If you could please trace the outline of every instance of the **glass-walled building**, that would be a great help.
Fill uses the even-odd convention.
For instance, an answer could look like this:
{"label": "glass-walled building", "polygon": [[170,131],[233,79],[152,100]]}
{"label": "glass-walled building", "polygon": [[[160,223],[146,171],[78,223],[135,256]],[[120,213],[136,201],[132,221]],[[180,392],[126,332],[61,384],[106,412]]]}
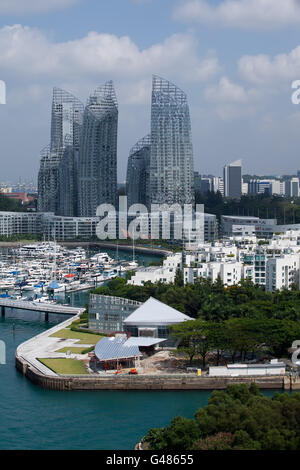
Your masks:
{"label": "glass-walled building", "polygon": [[51,124],[51,139],[50,146],[52,152],[62,149],[71,144],[74,148],[79,149],[83,119],[84,105],[74,96],[70,93],[59,88],[54,88],[53,93]]}
{"label": "glass-walled building", "polygon": [[109,333],[119,332],[123,332],[123,321],[143,303],[131,300],[117,297],[98,295],[91,294],[89,302],[89,328],[93,330]]}
{"label": "glass-walled building", "polygon": [[65,148],[60,162],[59,169],[59,209],[58,214],[63,216],[72,217],[76,216],[78,212],[78,149],[73,147],[74,146],[70,145]]}
{"label": "glass-walled building", "polygon": [[151,148],[150,171],[150,181],[151,203],[161,204],[166,203],[170,205],[175,203],[184,204],[189,204],[194,203],[194,175],[193,152],[190,113],[186,94],[176,86],[170,82],[157,76],[153,76],[152,93],[151,120]]}
{"label": "glass-walled building", "polygon": [[89,99],[84,114],[83,130],[79,156],[79,216],[88,217],[94,217],[98,206],[103,203],[112,204],[116,207],[117,197],[117,144],[118,122],[118,105],[113,83],[114,82],[110,81],[103,86],[96,89]]}
{"label": "glass-walled building", "polygon": [[62,148],[52,152],[50,145],[42,149],[38,179],[38,212],[52,212],[56,214],[59,212],[60,204],[59,196],[60,192],[59,181],[59,170],[63,152]]}
{"label": "glass-walled building", "polygon": [[192,320],[192,318],[161,302],[151,297],[139,307],[129,316],[123,321],[124,329],[126,332],[134,337],[146,337],[166,339],[163,346],[174,347],[179,341],[172,336],[170,326]]}
{"label": "glass-walled building", "polygon": [[236,161],[229,164],[224,167],[224,196],[229,198],[236,199],[240,199],[242,195],[242,163],[241,159]]}
{"label": "glass-walled building", "polygon": [[38,180],[38,210],[45,212],[54,212],[61,215],[72,216],[77,215],[77,162],[81,136],[84,106],[78,99],[71,94],[59,88],[54,88],[53,93],[51,120],[51,135],[50,144],[42,150]]}
{"label": "glass-walled building", "polygon": [[150,202],[149,197],[150,160],[151,146],[151,136],[148,135],[142,139],[131,149],[128,161],[126,187],[126,192],[128,199],[128,207],[134,204],[142,204],[148,207]]}

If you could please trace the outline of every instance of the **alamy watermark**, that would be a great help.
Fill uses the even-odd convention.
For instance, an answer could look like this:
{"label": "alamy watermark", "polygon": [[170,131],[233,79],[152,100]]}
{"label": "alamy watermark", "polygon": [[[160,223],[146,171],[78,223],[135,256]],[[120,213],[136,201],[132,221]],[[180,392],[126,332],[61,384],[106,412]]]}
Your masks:
{"label": "alamy watermark", "polygon": [[198,203],[195,210],[192,204],[175,204],[171,205],[165,204],[152,204],[150,212],[144,204],[135,204],[128,208],[128,203],[127,196],[119,196],[119,211],[112,204],[103,204],[98,207],[96,214],[101,220],[97,225],[96,232],[98,238],[102,240],[114,240],[118,239],[123,240],[130,238],[135,240],[139,239],[166,240],[172,239],[177,240],[185,239],[189,241],[204,241],[204,206]]}
{"label": "alamy watermark", "polygon": [[293,342],[292,347],[293,351],[295,348],[295,350],[292,355],[292,363],[295,365],[300,365],[300,340],[297,340]]}
{"label": "alamy watermark", "polygon": [[6,363],[6,346],[4,341],[0,340],[0,365],[5,365]]}
{"label": "alamy watermark", "polygon": [[6,104],[6,85],[4,81],[2,80],[0,80],[0,104]]}

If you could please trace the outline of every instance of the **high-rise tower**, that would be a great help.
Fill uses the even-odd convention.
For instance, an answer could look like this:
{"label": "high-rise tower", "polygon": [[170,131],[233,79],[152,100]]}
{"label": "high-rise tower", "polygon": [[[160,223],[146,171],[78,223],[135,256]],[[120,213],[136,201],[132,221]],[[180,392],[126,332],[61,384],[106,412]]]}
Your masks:
{"label": "high-rise tower", "polygon": [[126,187],[126,192],[128,199],[128,206],[138,203],[143,204],[148,207],[150,202],[149,193],[150,164],[151,142],[151,136],[147,134],[147,136],[138,141],[136,145],[131,149],[128,161]]}
{"label": "high-rise tower", "polygon": [[113,83],[114,82],[110,81],[103,86],[96,89],[89,99],[85,109],[81,144],[79,154],[79,164],[78,168],[79,174],[79,216],[95,216],[97,208],[101,203],[109,203],[116,206],[117,198],[117,143],[118,121],[118,105]]}
{"label": "high-rise tower", "polygon": [[240,159],[229,164],[224,167],[224,196],[234,199],[240,199],[242,195],[242,162]]}
{"label": "high-rise tower", "polygon": [[74,148],[79,149],[81,132],[83,120],[84,105],[73,95],[59,88],[54,88],[53,93],[52,111],[51,120],[51,140],[50,145],[52,153],[58,149],[63,149],[71,144]]}
{"label": "high-rise tower", "polygon": [[188,103],[186,94],[176,86],[168,81],[157,76],[153,76],[152,93],[151,124],[151,147],[150,170],[150,185],[151,203],[156,203],[160,204],[165,203],[170,204],[179,203],[180,205],[194,203],[194,176],[193,153],[190,116]]}
{"label": "high-rise tower", "polygon": [[51,124],[51,136],[50,145],[43,149],[41,153],[41,160],[38,181],[38,211],[53,212],[62,215],[72,216],[76,215],[76,204],[77,184],[77,172],[78,156],[83,118],[83,114],[84,106],[78,99],[71,94],[59,88],[54,88],[53,93]]}

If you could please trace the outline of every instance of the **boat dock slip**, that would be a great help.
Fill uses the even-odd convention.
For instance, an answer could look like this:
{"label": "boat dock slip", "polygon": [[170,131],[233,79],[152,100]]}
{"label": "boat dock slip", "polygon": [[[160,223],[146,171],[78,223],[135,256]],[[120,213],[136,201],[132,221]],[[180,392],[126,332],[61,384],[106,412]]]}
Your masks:
{"label": "boat dock slip", "polygon": [[36,311],[50,314],[48,313],[67,315],[77,315],[83,313],[85,310],[85,308],[79,308],[66,306],[58,304],[52,304],[44,303],[36,301],[25,301],[4,299],[0,299],[1,313],[3,317],[5,314],[5,308],[19,309],[21,310]]}

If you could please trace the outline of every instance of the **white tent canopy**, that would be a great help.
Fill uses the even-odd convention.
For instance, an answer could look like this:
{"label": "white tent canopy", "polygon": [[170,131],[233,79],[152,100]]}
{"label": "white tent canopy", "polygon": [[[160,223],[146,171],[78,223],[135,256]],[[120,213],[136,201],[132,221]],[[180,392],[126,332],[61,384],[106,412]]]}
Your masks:
{"label": "white tent canopy", "polygon": [[123,321],[124,325],[127,326],[137,325],[140,326],[150,326],[171,325],[181,323],[185,321],[193,320],[192,318],[161,302],[151,297],[147,301],[136,310]]}

